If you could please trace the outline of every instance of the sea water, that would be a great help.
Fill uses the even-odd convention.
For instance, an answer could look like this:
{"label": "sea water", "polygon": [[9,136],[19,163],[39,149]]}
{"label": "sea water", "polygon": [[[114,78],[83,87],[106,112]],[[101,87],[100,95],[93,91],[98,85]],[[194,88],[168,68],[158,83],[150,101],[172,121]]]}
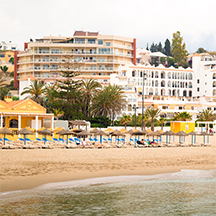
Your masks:
{"label": "sea water", "polygon": [[201,170],[182,170],[181,172],[148,176],[126,176],[90,179],[85,180],[47,184],[37,188],[30,190],[2,193],[0,200],[1,204],[0,215],[90,215],[147,215],[151,216],[158,215],[167,215],[165,216],[182,215],[186,216],[194,215],[199,216],[207,215],[211,216],[216,215],[216,170],[211,170],[207,171]]}

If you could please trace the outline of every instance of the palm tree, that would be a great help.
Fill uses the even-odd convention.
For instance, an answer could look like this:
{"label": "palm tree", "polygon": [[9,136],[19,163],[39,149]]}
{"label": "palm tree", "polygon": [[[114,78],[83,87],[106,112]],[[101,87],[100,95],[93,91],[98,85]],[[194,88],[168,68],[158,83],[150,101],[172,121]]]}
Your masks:
{"label": "palm tree", "polygon": [[166,123],[166,118],[165,120],[162,116],[158,121],[158,122],[161,126],[161,130],[163,130],[164,123]]}
{"label": "palm tree", "polygon": [[55,109],[54,107],[53,111],[54,115],[57,119],[58,121],[59,117],[60,117],[64,115],[64,112],[62,110],[58,109]]}
{"label": "palm tree", "polygon": [[0,66],[1,71],[3,72],[7,72],[8,68],[6,65],[4,66]]}
{"label": "palm tree", "polygon": [[7,96],[10,90],[9,87],[8,89],[5,83],[4,84],[5,80],[5,79],[1,77],[0,78],[0,100],[4,100],[5,96]]}
{"label": "palm tree", "polygon": [[96,81],[95,80],[91,78],[92,79],[87,80],[83,80],[80,88],[81,88],[83,95],[83,102],[84,102],[86,106],[84,111],[86,116],[89,117],[89,111],[90,105],[94,96],[98,91],[99,90],[102,88],[101,84]]}
{"label": "palm tree", "polygon": [[[204,108],[201,113],[197,116],[199,119],[199,121],[212,121],[216,120],[216,114],[214,114],[212,110],[206,110],[208,109],[204,110]],[[208,125],[207,123],[206,131],[208,132]]]}
{"label": "palm tree", "polygon": [[122,114],[124,115],[120,118],[119,122],[120,120],[120,124],[124,125],[124,126],[126,130],[127,125],[131,122],[132,119],[130,115],[126,115]]}
{"label": "palm tree", "polygon": [[190,115],[190,112],[189,114],[186,110],[185,112],[182,112],[174,115],[173,120],[176,121],[188,121],[192,120],[192,115]]}
{"label": "palm tree", "polygon": [[[41,103],[42,101],[42,97],[43,95],[46,91],[45,86],[42,82],[35,80],[34,80],[32,84],[28,87],[26,87],[22,90],[25,90],[20,94],[22,95],[26,94],[30,94],[31,95],[30,98],[38,103]],[[25,97],[27,98],[30,96]]]}
{"label": "palm tree", "polygon": [[117,85],[108,85],[110,86],[105,86],[102,90],[98,91],[96,95],[94,97],[92,103],[92,114],[96,115],[100,115],[109,116],[113,120],[116,114],[120,114],[123,108],[124,109],[126,107],[126,103],[127,103],[124,96],[124,92],[123,92],[121,87]]}
{"label": "palm tree", "polygon": [[158,108],[148,108],[146,111],[146,113],[149,118],[151,122],[151,130],[154,131],[154,120],[160,115],[158,114],[162,111]]}

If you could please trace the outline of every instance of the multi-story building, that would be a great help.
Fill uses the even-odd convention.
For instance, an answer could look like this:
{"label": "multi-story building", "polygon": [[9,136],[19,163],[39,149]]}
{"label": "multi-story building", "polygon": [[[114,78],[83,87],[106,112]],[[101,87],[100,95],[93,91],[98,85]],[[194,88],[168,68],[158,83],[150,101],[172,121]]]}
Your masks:
{"label": "multi-story building", "polygon": [[15,51],[17,48],[17,44],[11,43],[11,41],[9,41],[9,43],[4,42],[6,41],[1,41],[0,44],[0,50],[10,50]]}
{"label": "multi-story building", "polygon": [[11,72],[14,71],[14,66],[10,61],[11,58],[14,57],[14,51],[1,51],[0,49],[0,66],[7,66],[8,68],[7,72]]}
{"label": "multi-story building", "polygon": [[142,94],[144,93],[144,108],[157,107],[161,109],[161,114],[167,117],[171,117],[175,114],[173,113],[186,111],[192,114],[194,120],[202,109],[206,109],[216,111],[216,60],[207,54],[195,54],[191,56],[192,60],[192,68],[185,69],[181,67],[177,68],[171,67],[167,68],[162,65],[157,67],[149,65],[140,65],[142,64],[134,65],[132,64],[119,67],[119,73],[111,75],[111,84],[118,84],[124,87],[125,92],[128,103],[127,109],[125,110],[125,114],[133,114],[134,112],[133,107],[137,107],[137,113],[142,113]]}
{"label": "multi-story building", "polygon": [[44,37],[41,39],[36,39],[35,42],[24,43],[24,52],[15,53],[15,62],[17,63],[15,66],[15,87],[17,87],[17,81],[28,75],[32,76],[39,79],[60,77],[60,71],[64,70],[68,68],[68,63],[75,63],[79,65],[79,70],[78,71],[81,77],[86,78],[92,77],[96,78],[100,76],[99,80],[103,79],[102,83],[106,84],[108,81],[107,77],[113,73],[117,73],[120,65],[121,64],[125,65],[131,62],[136,63],[136,39],[129,38],[111,35],[102,35],[97,32],[93,32],[75,31],[73,37],[53,36]]}

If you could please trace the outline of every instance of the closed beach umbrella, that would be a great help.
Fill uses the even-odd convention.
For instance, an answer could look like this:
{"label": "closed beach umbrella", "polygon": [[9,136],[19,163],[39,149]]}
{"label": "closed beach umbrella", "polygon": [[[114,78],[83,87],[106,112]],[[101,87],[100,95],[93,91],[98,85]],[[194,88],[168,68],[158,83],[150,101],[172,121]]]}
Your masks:
{"label": "closed beach umbrella", "polygon": [[19,132],[18,130],[18,134],[23,134],[24,136],[24,145],[26,145],[26,135],[30,135],[28,134],[32,135],[33,133],[33,132],[25,128],[21,129]]}
{"label": "closed beach umbrella", "polygon": [[46,140],[46,135],[52,135],[53,132],[47,129],[43,129],[45,130],[39,130],[38,133],[44,135],[45,137],[44,144],[45,146]]}
{"label": "closed beach umbrella", "polygon": [[5,138],[6,134],[11,135],[13,135],[13,132],[12,131],[5,127],[1,129],[0,130],[0,134],[4,134],[4,146],[5,144]]}

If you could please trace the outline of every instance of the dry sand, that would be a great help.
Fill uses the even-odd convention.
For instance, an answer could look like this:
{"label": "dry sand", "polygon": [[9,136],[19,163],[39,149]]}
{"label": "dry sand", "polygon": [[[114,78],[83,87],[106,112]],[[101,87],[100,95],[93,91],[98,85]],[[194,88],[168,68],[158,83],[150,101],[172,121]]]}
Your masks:
{"label": "dry sand", "polygon": [[210,147],[174,147],[152,148],[131,148],[95,149],[27,149],[5,150],[0,150],[1,170],[0,182],[1,186],[0,191],[2,192],[16,190],[28,189],[36,187],[46,183],[83,179],[98,177],[128,175],[147,175],[163,173],[176,172],[182,169],[216,169],[216,144]]}

